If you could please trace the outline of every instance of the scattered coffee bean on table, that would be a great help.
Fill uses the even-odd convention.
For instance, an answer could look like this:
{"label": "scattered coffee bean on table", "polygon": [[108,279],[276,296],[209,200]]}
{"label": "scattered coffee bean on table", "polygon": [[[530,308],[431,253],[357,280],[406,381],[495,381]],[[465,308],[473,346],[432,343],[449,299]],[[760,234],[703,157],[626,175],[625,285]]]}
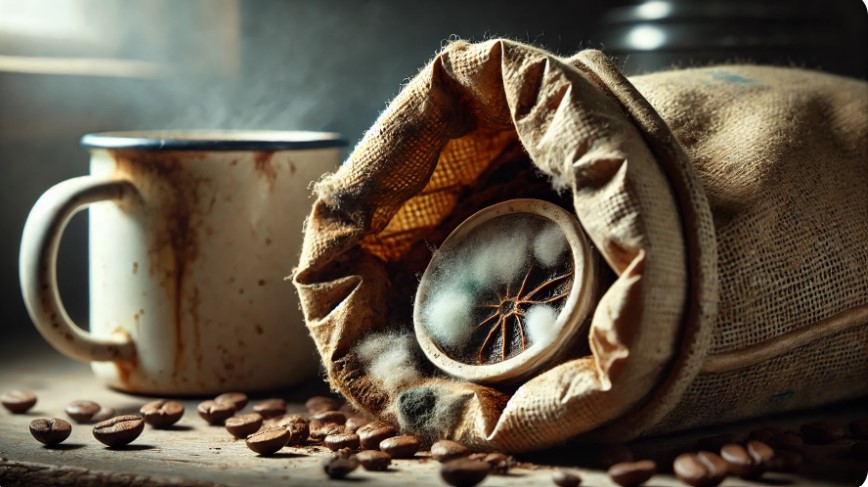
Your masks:
{"label": "scattered coffee bean on table", "polygon": [[420,445],[420,441],[417,437],[408,435],[390,437],[380,442],[379,449],[389,454],[392,458],[401,459],[412,458],[419,451]]}
{"label": "scattered coffee bean on table", "polygon": [[242,410],[246,406],[248,402],[248,397],[245,393],[239,392],[228,392],[219,395],[214,398],[214,402],[227,403],[232,404],[235,410],[238,411]]}
{"label": "scattered coffee bean on table", "polygon": [[[263,426],[263,417],[258,413],[249,413],[247,414],[238,415],[225,419],[224,424],[226,429],[230,434],[236,438],[243,439],[256,432]],[[281,424],[276,427],[283,427]]]}
{"label": "scattered coffee bean on table", "polygon": [[490,465],[484,462],[461,458],[443,463],[440,470],[441,478],[450,485],[457,487],[471,487],[477,485],[487,477],[490,472]]}
{"label": "scattered coffee bean on table", "polygon": [[355,455],[347,457],[343,457],[335,455],[326,460],[323,465],[325,473],[332,479],[342,479],[357,468],[359,464],[359,461]]}
{"label": "scattered coffee bean on table", "polygon": [[772,447],[776,451],[783,450],[792,451],[804,456],[805,450],[805,444],[802,438],[796,434],[788,432],[783,432],[775,435],[767,444]]}
{"label": "scattered coffee bean on table", "polygon": [[398,432],[391,425],[378,421],[374,421],[360,428],[356,432],[360,438],[361,448],[372,450],[379,449],[380,442],[388,438],[395,436]]}
{"label": "scattered coffee bean on table", "polygon": [[632,451],[625,446],[609,446],[603,448],[600,452],[597,459],[599,464],[602,468],[607,470],[615,464],[632,462],[634,458]]}
{"label": "scattered coffee bean on table", "polygon": [[49,446],[57,445],[67,439],[70,435],[72,429],[70,424],[65,420],[57,418],[41,418],[30,421],[29,430],[33,437],[38,441]]}
{"label": "scattered coffee bean on table", "polygon": [[351,416],[346,419],[345,428],[346,433],[354,433],[361,427],[371,422],[371,420],[360,416]]}
{"label": "scattered coffee bean on table", "polygon": [[624,462],[616,464],[608,469],[608,474],[612,481],[623,487],[634,487],[642,484],[652,477],[656,472],[656,463],[650,460],[642,460],[635,462]]}
{"label": "scattered coffee bean on table", "polygon": [[97,403],[90,400],[75,400],[65,407],[65,413],[74,421],[79,424],[92,422],[93,417],[103,408]]}
{"label": "scattered coffee bean on table", "polygon": [[517,463],[513,457],[497,452],[486,454],[481,460],[491,465],[491,472],[500,475],[506,475],[508,471]]}
{"label": "scattered coffee bean on table", "polygon": [[248,436],[246,440],[247,447],[258,454],[265,456],[273,454],[287,445],[290,435],[286,429],[281,427],[272,427],[274,428],[263,429]]}
{"label": "scattered coffee bean on table", "polygon": [[33,393],[28,391],[14,390],[3,393],[0,397],[0,403],[8,410],[14,414],[18,414],[25,413],[35,405],[37,401],[37,396]]}
{"label": "scattered coffee bean on table", "polygon": [[449,440],[440,440],[433,444],[430,451],[433,458],[437,461],[442,463],[448,461],[470,455],[471,451],[467,447],[460,443]]}
{"label": "scattered coffee bean on table", "polygon": [[342,425],[346,424],[346,417],[343,412],[335,411],[323,411],[311,415],[311,420],[320,422],[325,423],[332,423]]}
{"label": "scattered coffee bean on table", "polygon": [[576,487],[580,485],[582,480],[580,476],[576,474],[567,471],[561,470],[556,470],[552,475],[552,480],[554,484],[560,487]]}
{"label": "scattered coffee bean on table", "polygon": [[224,423],[226,419],[233,416],[236,411],[233,405],[227,402],[217,402],[213,400],[207,400],[200,403],[197,407],[198,414],[210,425],[220,425]]}
{"label": "scattered coffee bean on table", "polygon": [[320,441],[324,439],[328,435],[345,433],[345,429],[344,425],[333,423],[324,423],[314,420],[311,421],[309,426],[310,434],[310,438]]}
{"label": "scattered coffee bean on table", "polygon": [[344,448],[348,448],[354,450],[359,448],[360,444],[359,436],[352,433],[341,433],[339,434],[332,434],[325,437],[323,441],[324,446],[334,451]]}
{"label": "scattered coffee bean on table", "polygon": [[800,431],[802,439],[806,442],[812,444],[830,444],[844,437],[844,428],[839,425],[824,421],[808,422],[802,425]]}
{"label": "scattered coffee bean on table", "polygon": [[93,428],[93,436],[102,443],[110,447],[120,447],[128,444],[137,438],[142,432],[144,428],[144,421],[139,415],[122,415],[96,424]]}
{"label": "scattered coffee bean on table", "polygon": [[308,414],[312,415],[319,412],[336,410],[340,407],[340,403],[336,400],[330,397],[322,396],[313,396],[306,401],[305,406]]}
{"label": "scattered coffee bean on table", "polygon": [[728,471],[728,466],[726,461],[716,454],[706,451],[702,451],[695,453],[686,453],[678,456],[673,463],[673,471],[678,479],[687,484],[694,487],[713,487],[718,485],[726,478]]}
{"label": "scattered coffee bean on table", "polygon": [[747,442],[746,446],[748,453],[758,464],[762,465],[764,470],[775,454],[774,450],[770,446],[763,442],[755,440],[752,440]]}
{"label": "scattered coffee bean on table", "polygon": [[[726,462],[729,472],[742,478],[749,479],[757,478],[762,475],[765,469],[765,461],[761,458],[756,458],[748,448],[736,443],[732,443],[723,446],[721,449],[720,457]],[[754,451],[756,451],[756,445],[762,445],[770,451],[771,449],[766,445],[753,439],[750,443],[754,444]],[[767,457],[770,459],[773,453]]]}
{"label": "scattered coffee bean on table", "polygon": [[391,456],[382,451],[376,450],[364,450],[359,453],[356,456],[358,460],[364,469],[370,471],[386,471],[391,463]]}
{"label": "scattered coffee bean on table", "polygon": [[178,422],[183,416],[185,409],[183,404],[177,401],[157,400],[148,403],[141,407],[139,411],[145,422],[155,428],[166,428]]}
{"label": "scattered coffee bean on table", "polygon": [[253,406],[253,411],[259,413],[265,419],[277,417],[285,414],[287,407],[285,400],[277,398],[269,398],[271,399],[266,399],[259,402]]}
{"label": "scattered coffee bean on table", "polygon": [[286,428],[290,434],[290,438],[288,444],[295,446],[304,444],[308,440],[310,433],[309,421],[300,415],[296,414],[291,414],[289,415],[285,415],[277,420],[275,423],[276,426],[280,426]]}
{"label": "scattered coffee bean on table", "polygon": [[853,437],[859,439],[868,439],[868,418],[862,418],[852,421],[849,425],[849,429]]}
{"label": "scattered coffee bean on table", "polygon": [[799,470],[804,461],[804,457],[801,453],[789,450],[775,450],[773,458],[768,462],[767,466],[769,470],[777,472],[789,473],[793,473]]}

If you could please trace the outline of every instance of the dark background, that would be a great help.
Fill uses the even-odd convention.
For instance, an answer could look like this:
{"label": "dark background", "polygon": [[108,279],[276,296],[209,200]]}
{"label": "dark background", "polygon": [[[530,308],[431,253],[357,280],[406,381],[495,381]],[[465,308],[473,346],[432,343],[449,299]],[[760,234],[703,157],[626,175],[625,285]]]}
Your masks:
{"label": "dark background", "polygon": [[[312,1],[246,0],[0,0],[0,307],[0,352],[36,335],[19,296],[17,259],[21,231],[28,211],[40,194],[54,183],[88,173],[88,154],[77,146],[81,134],[98,131],[164,128],[300,129],[339,131],[353,146],[403,84],[451,37],[479,41],[501,35],[568,55],[582,48],[601,48],[620,59],[627,73],[732,60],[808,67],[861,78],[866,77],[866,9],[860,0],[827,0],[818,2],[758,1],[677,1],[664,8],[637,9],[636,2],[591,0],[517,2],[453,0],[385,1],[320,0]],[[62,244],[58,270],[63,298],[73,318],[83,325],[87,316],[86,214],[80,214],[71,222]],[[650,27],[664,36],[631,38],[635,27]],[[286,272],[295,264],[288,255]]]}

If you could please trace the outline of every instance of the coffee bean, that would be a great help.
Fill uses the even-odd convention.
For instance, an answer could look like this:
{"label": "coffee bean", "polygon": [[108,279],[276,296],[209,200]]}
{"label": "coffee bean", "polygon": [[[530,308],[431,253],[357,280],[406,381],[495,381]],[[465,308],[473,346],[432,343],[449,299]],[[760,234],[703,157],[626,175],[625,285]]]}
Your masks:
{"label": "coffee bean", "polygon": [[431,447],[431,454],[434,459],[440,463],[467,456],[472,452],[467,447],[460,443],[449,440],[441,440],[434,443]]}
{"label": "coffee bean", "polygon": [[93,436],[102,443],[110,447],[120,447],[128,444],[137,438],[142,432],[144,428],[144,421],[139,415],[121,415],[96,424],[93,429]]}
{"label": "coffee bean", "polygon": [[325,423],[332,423],[342,425],[346,424],[346,417],[343,413],[336,411],[323,411],[311,415],[311,420],[318,421]]}
{"label": "coffee bean", "polygon": [[214,398],[215,402],[231,404],[236,411],[240,411],[245,407],[248,402],[248,397],[245,393],[239,392],[228,392],[219,395]]}
{"label": "coffee bean", "polygon": [[391,463],[391,456],[384,452],[376,450],[364,450],[356,455],[357,459],[365,470],[372,471],[386,471]]}
{"label": "coffee bean", "polygon": [[768,443],[775,451],[784,450],[792,451],[804,456],[805,448],[805,443],[799,435],[788,432],[783,432],[775,435]]}
{"label": "coffee bean", "polygon": [[392,426],[382,422],[374,421],[358,429],[356,433],[360,436],[361,448],[370,450],[371,449],[379,449],[380,442],[388,438],[395,436],[398,432]]}
{"label": "coffee bean", "polygon": [[508,472],[516,463],[515,459],[502,453],[497,452],[493,453],[489,453],[481,460],[483,461],[491,466],[491,472],[500,475],[506,475]]}
{"label": "coffee bean", "polygon": [[290,434],[290,438],[288,444],[294,446],[304,444],[308,439],[310,435],[310,429],[308,420],[297,414],[291,414],[289,415],[285,415],[275,421],[274,425],[286,428]]}
{"label": "coffee bean", "polygon": [[552,479],[553,483],[561,487],[576,487],[580,485],[582,480],[581,477],[576,474],[569,472],[561,470],[556,470],[552,475]]}
{"label": "coffee bean", "polygon": [[614,482],[624,487],[634,487],[640,485],[652,477],[656,472],[656,464],[650,460],[642,460],[635,462],[625,462],[616,464],[608,469],[608,474]]}
{"label": "coffee bean", "polygon": [[230,402],[217,402],[213,400],[207,400],[200,403],[197,407],[198,414],[210,425],[222,425],[226,419],[233,416],[235,413],[235,407]]}
{"label": "coffee bean", "polygon": [[18,414],[25,413],[35,405],[37,401],[37,396],[31,392],[18,390],[14,390],[3,393],[0,397],[0,403],[8,410],[14,414]]}
{"label": "coffee bean", "polygon": [[849,425],[849,429],[853,437],[859,439],[868,439],[868,418],[863,418],[852,421]]}
{"label": "coffee bean", "polygon": [[285,414],[287,406],[285,400],[277,398],[272,398],[270,399],[266,399],[259,402],[253,406],[253,411],[259,413],[264,418],[273,418]]}
{"label": "coffee bean", "polygon": [[88,400],[76,400],[67,405],[65,409],[66,414],[74,421],[79,424],[91,422],[93,417],[101,410],[101,406],[96,402]]}
{"label": "coffee bean", "polygon": [[349,433],[354,433],[361,427],[371,422],[371,420],[360,416],[351,416],[346,419],[345,427],[345,431]]}
{"label": "coffee bean", "polygon": [[262,456],[271,455],[287,445],[290,435],[288,431],[284,428],[278,427],[263,429],[247,436],[246,440],[246,444],[248,448]]}
{"label": "coffee bean", "polygon": [[632,451],[628,448],[624,446],[609,446],[603,448],[598,455],[598,461],[601,468],[608,470],[612,466],[619,463],[626,463],[633,462],[634,458]]}
{"label": "coffee bean", "polygon": [[457,487],[471,487],[480,483],[487,477],[490,472],[490,464],[483,462],[460,458],[443,463],[440,470],[441,478],[450,485]]}
{"label": "coffee bean", "polygon": [[756,440],[752,440],[745,444],[749,455],[753,458],[755,462],[765,467],[774,456],[775,452],[770,446],[765,443]]}
{"label": "coffee bean", "polygon": [[345,458],[336,455],[326,460],[323,465],[325,473],[332,479],[342,479],[357,468],[359,464],[359,461],[355,455]]}
{"label": "coffee bean", "polygon": [[701,438],[697,440],[696,451],[704,451],[715,452],[719,451],[724,445],[734,443],[740,443],[740,439],[737,435],[730,433],[726,433],[713,436]]}
{"label": "coffee bean", "polygon": [[111,407],[102,406],[100,409],[90,420],[91,423],[96,423],[104,421],[112,418],[117,415],[115,409]]}
{"label": "coffee bean", "polygon": [[340,434],[334,434],[328,435],[323,439],[324,446],[333,451],[343,448],[358,449],[360,444],[360,440],[358,435],[350,433],[344,433]]}
{"label": "coffee bean", "polygon": [[[742,478],[751,479],[761,476],[765,469],[764,462],[760,459],[755,458],[748,449],[739,444],[732,444],[724,445],[721,450],[720,456],[726,463],[730,472]],[[754,440],[750,443],[765,445]]]}
{"label": "coffee bean", "polygon": [[803,456],[801,453],[789,450],[775,450],[773,458],[768,463],[768,469],[777,472],[792,473],[799,470],[804,460]]}
{"label": "coffee bean", "polygon": [[839,425],[824,421],[808,422],[802,425],[800,430],[801,436],[805,442],[813,444],[830,444],[844,437],[844,429]]}
{"label": "coffee bean", "polygon": [[324,439],[328,435],[345,433],[344,425],[333,423],[323,423],[315,420],[310,422],[310,438],[320,441]]}
{"label": "coffee bean", "polygon": [[379,449],[387,453],[393,458],[411,458],[417,453],[420,447],[420,442],[418,438],[414,436],[404,435],[402,436],[395,436],[381,441],[379,445]]}
{"label": "coffee bean", "polygon": [[145,422],[155,428],[166,428],[178,422],[183,416],[185,409],[183,404],[177,401],[157,400],[148,403],[141,407],[139,411]]}
{"label": "coffee bean", "polygon": [[59,444],[68,438],[71,432],[71,426],[67,421],[57,418],[46,419],[41,417],[30,422],[29,429],[31,434],[37,441],[50,446]]}
{"label": "coffee bean", "polygon": [[259,430],[263,424],[263,419],[261,415],[257,413],[247,413],[249,414],[238,415],[228,418],[224,421],[226,430],[233,436],[240,439],[245,438]]}
{"label": "coffee bean", "polygon": [[331,397],[321,396],[313,396],[306,401],[305,406],[309,414],[313,415],[319,412],[337,410],[340,406],[339,402]]}
{"label": "coffee bean", "polygon": [[687,453],[677,456],[673,463],[673,470],[677,478],[683,482],[694,487],[713,487],[719,485],[726,477],[728,470],[727,462],[717,455],[713,453],[705,451],[701,451],[696,453]]}
{"label": "coffee bean", "polygon": [[868,460],[868,441],[857,441],[853,443],[850,449],[850,453],[852,457],[858,460]]}
{"label": "coffee bean", "polygon": [[349,448],[340,448],[333,453],[342,458],[348,458],[352,456],[354,456],[354,450],[353,450]]}

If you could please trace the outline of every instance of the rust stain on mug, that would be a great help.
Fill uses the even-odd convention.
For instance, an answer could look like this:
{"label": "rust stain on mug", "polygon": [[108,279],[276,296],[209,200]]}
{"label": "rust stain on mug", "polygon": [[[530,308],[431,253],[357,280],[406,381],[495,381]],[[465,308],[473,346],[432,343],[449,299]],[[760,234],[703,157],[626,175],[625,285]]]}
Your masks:
{"label": "rust stain on mug", "polygon": [[[113,363],[116,369],[118,379],[123,385],[126,390],[133,392],[137,390],[137,387],[133,385],[131,378],[133,374],[139,367],[139,362],[136,348],[133,349],[129,359],[123,360],[114,360]],[[132,341],[130,333],[122,328],[118,327],[112,331],[112,335],[117,336],[125,337],[128,341]]]}
{"label": "rust stain on mug", "polygon": [[254,167],[256,171],[267,179],[269,185],[269,189],[273,190],[277,175],[277,171],[272,161],[274,155],[274,151],[259,151],[254,153]]}
{"label": "rust stain on mug", "polygon": [[[150,276],[156,277],[168,300],[173,304],[174,358],[172,377],[176,379],[185,366],[185,346],[183,333],[184,305],[189,302],[189,273],[200,252],[198,234],[204,212],[201,201],[210,181],[203,177],[198,177],[178,162],[179,155],[170,151],[111,150],[110,154],[116,163],[116,176],[134,180],[142,199],[142,212],[159,212],[152,218],[157,225],[151,229],[148,253],[148,271]],[[201,362],[201,348],[198,331],[198,313],[196,309],[188,308],[193,321],[194,339],[193,350],[196,360]],[[188,160],[193,156],[186,152],[182,157]],[[191,304],[197,308],[198,300]]]}

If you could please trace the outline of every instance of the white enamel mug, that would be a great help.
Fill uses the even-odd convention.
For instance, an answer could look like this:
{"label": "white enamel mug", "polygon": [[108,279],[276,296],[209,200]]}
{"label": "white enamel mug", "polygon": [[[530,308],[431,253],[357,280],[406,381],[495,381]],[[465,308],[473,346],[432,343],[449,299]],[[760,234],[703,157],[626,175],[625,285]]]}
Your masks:
{"label": "white enamel mug", "polygon": [[[292,283],[285,280],[300,253],[303,223],[311,206],[309,185],[323,174],[338,169],[343,141],[334,133],[251,131],[171,131],[88,134],[82,138],[82,146],[91,152],[90,175],[63,181],[41,195],[25,223],[20,253],[20,280],[25,303],[36,328],[53,347],[73,359],[90,362],[97,377],[109,386],[129,392],[170,395],[200,395],[236,390],[250,391],[283,388],[311,378],[319,368],[319,358],[306,329]],[[89,206],[90,331],[85,331],[71,321],[60,299],[56,279],[56,257],[63,230],[74,213]]]}

